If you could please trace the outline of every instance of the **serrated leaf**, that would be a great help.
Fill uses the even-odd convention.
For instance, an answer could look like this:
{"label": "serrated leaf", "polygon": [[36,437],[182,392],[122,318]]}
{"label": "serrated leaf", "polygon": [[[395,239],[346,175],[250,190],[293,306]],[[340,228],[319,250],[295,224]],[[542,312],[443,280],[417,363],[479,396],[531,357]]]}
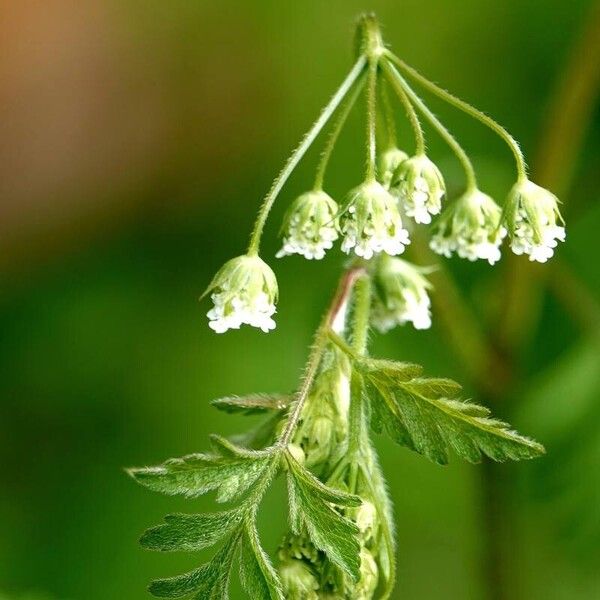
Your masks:
{"label": "serrated leaf", "polygon": [[283,593],[282,586],[277,573],[273,567],[269,558],[262,548],[258,536],[254,523],[247,523],[243,533],[240,560],[240,580],[249,598],[256,600],[285,600]]}
{"label": "serrated leaf", "polygon": [[246,415],[250,415],[270,411],[280,411],[286,409],[292,400],[294,396],[282,394],[254,394],[245,396],[232,396],[220,398],[212,401],[210,404],[220,410],[230,413],[242,413]]}
{"label": "serrated leaf", "polygon": [[456,398],[462,392],[462,386],[458,383],[450,379],[444,378],[419,378],[421,377],[407,381],[405,386],[412,391],[430,398]]}
{"label": "serrated leaf", "polygon": [[271,460],[269,454],[255,454],[255,455],[228,457],[212,454],[194,454],[176,459],[171,459],[159,466],[146,468],[130,469],[129,474],[140,484],[154,491],[170,495],[182,495],[189,498],[195,498],[217,489],[217,501],[222,502],[233,500],[242,496],[264,472]]}
{"label": "serrated leaf", "polygon": [[228,590],[231,567],[239,544],[241,532],[237,535],[232,536],[211,561],[188,573],[179,576],[153,581],[149,587],[150,593],[157,597],[166,598],[185,598],[190,597],[196,600],[228,600]]}
{"label": "serrated leaf", "polygon": [[238,526],[244,515],[244,511],[239,508],[229,511],[201,514],[173,514],[165,516],[165,523],[147,530],[141,538],[139,543],[146,549],[168,552],[173,551],[183,551],[194,552],[213,545],[230,533]]}
{"label": "serrated leaf", "polygon": [[356,581],[360,578],[360,545],[357,537],[358,529],[354,523],[337,512],[332,505],[332,498],[338,498],[347,506],[356,506],[356,501],[353,496],[327,487],[320,483],[315,485],[316,478],[289,456],[288,486],[290,497],[292,529],[297,529],[300,524],[304,526],[309,537],[316,548],[323,551],[332,562]]}
{"label": "serrated leaf", "polygon": [[513,431],[508,424],[489,418],[489,411],[483,407],[463,401],[438,397],[443,384],[436,378],[430,387],[426,379],[420,379],[415,387],[412,382],[393,382],[377,373],[367,375],[369,384],[378,392],[373,397],[372,413],[376,415],[374,425],[385,430],[395,441],[424,455],[439,464],[447,464],[450,449],[468,462],[479,462],[482,453],[496,461],[528,459],[544,454],[544,448],[540,444]]}
{"label": "serrated leaf", "polygon": [[376,359],[366,358],[362,364],[367,370],[370,376],[379,376],[383,378],[388,378],[400,382],[404,382],[409,381],[417,377],[422,373],[423,369],[420,365],[412,363],[403,362],[381,359]]}

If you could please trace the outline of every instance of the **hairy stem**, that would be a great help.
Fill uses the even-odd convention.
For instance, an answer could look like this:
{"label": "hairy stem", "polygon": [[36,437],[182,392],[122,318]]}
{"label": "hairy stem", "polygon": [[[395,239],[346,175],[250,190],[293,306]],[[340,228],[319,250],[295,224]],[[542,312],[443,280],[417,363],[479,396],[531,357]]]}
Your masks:
{"label": "hairy stem", "polygon": [[404,108],[414,133],[416,146],[415,153],[419,155],[425,154],[425,141],[423,129],[418,116],[403,87],[398,79],[394,77],[391,69],[391,65],[386,60],[382,60],[381,65],[388,81],[398,96]]}
{"label": "hairy stem", "polygon": [[248,250],[248,254],[253,255],[258,254],[262,233],[269,213],[276,199],[288,178],[293,172],[304,155],[313,143],[322,129],[330,119],[366,66],[367,60],[364,56],[360,56],[350,72],[321,113],[317,120],[306,134],[299,145],[288,159],[282,170],[274,181],[261,206],[250,239]]}
{"label": "hairy stem", "polygon": [[400,74],[388,61],[384,60],[383,63],[388,78],[396,80],[409,100],[414,104],[436,130],[449,146],[456,155],[464,170],[467,181],[467,187],[469,191],[477,188],[477,181],[474,167],[466,152],[450,132],[429,109],[416,93],[412,89]]}
{"label": "hairy stem", "polygon": [[338,317],[341,310],[344,310],[357,278],[364,273],[364,269],[360,267],[353,267],[346,271],[340,280],[336,293],[316,333],[315,338],[302,381],[292,408],[288,416],[286,424],[277,445],[282,448],[286,448],[290,442],[296,428],[306,401],[318,370],[324,352],[329,341],[329,333]]}
{"label": "hairy stem", "polygon": [[341,132],[354,105],[364,86],[364,75],[361,75],[354,85],[354,88],[341,108],[322,153],[316,171],[315,182],[313,188],[316,191],[321,191],[323,186],[325,174],[331,158],[332,153]]}
{"label": "hairy stem", "polygon": [[386,50],[386,56],[402,70],[425,88],[435,95],[462,111],[473,117],[494,131],[509,147],[514,156],[519,180],[523,180],[527,178],[527,168],[523,154],[516,140],[510,135],[506,129],[484,113],[429,80],[422,75],[415,69],[388,50]]}
{"label": "hairy stem", "polygon": [[369,63],[367,89],[367,148],[366,181],[375,181],[376,173],[376,132],[377,110],[377,81],[378,59],[371,57]]}

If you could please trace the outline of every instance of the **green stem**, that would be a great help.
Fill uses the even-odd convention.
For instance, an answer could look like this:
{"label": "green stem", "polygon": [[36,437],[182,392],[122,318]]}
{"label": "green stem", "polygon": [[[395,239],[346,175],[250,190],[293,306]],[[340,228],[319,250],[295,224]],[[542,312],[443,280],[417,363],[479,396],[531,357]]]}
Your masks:
{"label": "green stem", "polygon": [[273,204],[285,183],[315,139],[339,106],[362,72],[367,62],[365,56],[360,56],[348,75],[323,110],[317,120],[306,134],[299,145],[288,159],[282,170],[274,181],[261,206],[250,239],[248,250],[248,255],[257,255],[259,250],[260,242],[265,223]]}
{"label": "green stem", "polygon": [[386,85],[381,85],[380,87],[382,99],[386,136],[387,148],[392,149],[397,147],[397,134],[395,120],[388,91]]}
{"label": "green stem", "polygon": [[[366,354],[369,326],[369,320],[371,301],[371,280],[367,274],[363,274],[356,282],[354,290],[354,319],[352,333],[352,349],[359,356]],[[351,396],[349,412],[349,443],[348,452],[349,456],[357,456],[361,451],[364,429],[364,411],[362,394],[363,384],[361,375],[353,368],[351,379]]]}
{"label": "green stem", "polygon": [[435,95],[478,120],[496,133],[508,145],[514,156],[519,180],[521,181],[527,179],[527,168],[523,154],[517,141],[510,135],[506,129],[484,113],[435,84],[422,75],[415,69],[403,61],[388,50],[385,50],[385,56],[425,88]]}
{"label": "green stem", "polygon": [[367,90],[367,154],[366,177],[366,181],[375,181],[376,175],[376,131],[377,109],[377,81],[378,59],[372,56],[369,60],[369,64]]}
{"label": "green stem", "polygon": [[277,444],[280,448],[285,449],[290,442],[299,421],[302,411],[311,389],[325,350],[330,340],[329,335],[333,323],[341,310],[345,309],[346,303],[356,281],[364,272],[363,267],[354,267],[345,272],[341,279],[334,297],[315,335],[315,340],[311,350],[304,375],[294,403],[288,416],[286,424]]}
{"label": "green stem", "polygon": [[388,61],[384,60],[383,63],[386,74],[390,79],[396,80],[398,84],[403,90],[411,102],[415,105],[451,148],[460,162],[465,172],[468,190],[472,190],[477,188],[477,183],[475,171],[472,163],[468,156],[462,147],[450,132],[428,108],[416,93],[412,89],[400,74]]}
{"label": "green stem", "polygon": [[324,179],[327,167],[330,161],[331,156],[340,134],[355,103],[363,88],[364,82],[363,76],[361,76],[354,85],[354,89],[341,108],[322,153],[317,168],[313,189],[316,191],[321,191],[323,187]]}
{"label": "green stem", "polygon": [[386,75],[388,81],[398,96],[403,105],[415,136],[416,147],[415,154],[420,155],[425,154],[425,139],[422,126],[418,116],[403,87],[400,83],[399,80],[392,76],[391,65],[385,60],[381,61],[382,68]]}

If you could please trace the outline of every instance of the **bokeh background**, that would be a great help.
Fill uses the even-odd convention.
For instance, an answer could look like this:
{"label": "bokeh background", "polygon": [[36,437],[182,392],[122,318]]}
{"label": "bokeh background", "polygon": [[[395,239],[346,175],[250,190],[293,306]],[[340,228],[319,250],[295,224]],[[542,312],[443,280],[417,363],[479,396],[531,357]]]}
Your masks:
{"label": "bokeh background", "polygon": [[[373,341],[376,354],[422,362],[430,374],[452,376],[465,382],[469,394],[547,445],[548,456],[533,463],[495,467],[454,463],[444,469],[381,439],[378,444],[394,501],[398,529],[399,599],[571,600],[600,598],[600,322],[598,317],[600,196],[600,9],[591,0],[373,0],[281,1],[129,0],[1,0],[0,9],[0,597],[10,600],[142,600],[150,578],[171,575],[198,564],[203,557],[155,555],[137,547],[139,533],[172,511],[200,511],[212,506],[211,498],[192,502],[158,496],[136,486],[122,470],[205,449],[209,432],[233,433],[248,426],[242,417],[223,416],[209,407],[209,399],[232,393],[292,390],[299,375],[311,336],[344,260],[337,250],[317,265],[297,258],[275,261],[277,229],[286,204],[309,184],[317,152],[311,152],[282,195],[267,229],[264,249],[279,278],[281,293],[277,330],[268,336],[249,329],[218,337],[208,329],[198,297],[218,266],[243,250],[257,205],[285,158],[350,67],[354,17],[365,9],[377,10],[392,48],[415,67],[497,118],[521,141],[539,181],[561,195],[568,218],[568,239],[554,261],[538,270],[508,257],[494,268],[453,259],[437,274],[434,328],[421,334],[406,328]],[[511,184],[514,170],[506,148],[480,125],[432,100],[431,105],[464,143],[476,162],[485,188],[501,199]],[[338,197],[361,180],[363,121],[355,114],[333,160],[328,189]],[[264,540],[272,552],[285,526],[284,491],[276,488],[265,503]],[[431,135],[430,151],[446,172],[451,191],[461,188],[460,172],[446,148]]]}

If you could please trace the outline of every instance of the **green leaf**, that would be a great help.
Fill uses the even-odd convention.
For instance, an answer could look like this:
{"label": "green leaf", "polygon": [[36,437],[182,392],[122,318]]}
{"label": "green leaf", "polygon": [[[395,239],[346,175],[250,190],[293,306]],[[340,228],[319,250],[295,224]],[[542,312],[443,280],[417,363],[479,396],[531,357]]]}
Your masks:
{"label": "green leaf", "polygon": [[438,464],[447,464],[449,449],[462,458],[473,463],[480,461],[482,453],[497,461],[528,459],[544,454],[543,446],[511,430],[509,424],[490,418],[488,409],[468,402],[443,397],[444,390],[456,395],[459,385],[444,379],[421,379],[403,382],[376,371],[367,375],[368,382],[375,391],[371,400],[372,423],[375,430],[384,429],[398,443],[426,456]]}
{"label": "green leaf", "polygon": [[290,498],[290,517],[292,529],[295,533],[300,533],[299,529],[302,524],[315,547],[324,552],[331,561],[355,580],[358,581],[360,574],[360,546],[357,535],[359,530],[354,523],[337,512],[331,504],[347,507],[360,505],[361,500],[355,496],[329,488],[319,481],[290,456],[288,460],[288,487]]}
{"label": "green leaf", "polygon": [[175,577],[153,581],[149,588],[150,593],[157,597],[166,598],[184,598],[191,597],[195,600],[228,600],[228,590],[231,567],[239,545],[241,532],[236,535],[232,536],[211,561],[188,573]]}
{"label": "green leaf", "polygon": [[406,382],[418,377],[422,372],[424,368],[417,364],[381,359],[366,358],[361,362],[361,366],[365,369],[368,374],[391,379],[400,382]]}
{"label": "green leaf", "polygon": [[281,394],[254,394],[245,396],[233,396],[221,398],[212,401],[211,405],[222,411],[229,413],[242,413],[246,415],[250,415],[270,411],[280,411],[286,409],[292,400],[294,396]]}
{"label": "green leaf", "polygon": [[231,534],[244,516],[244,512],[241,508],[233,510],[208,514],[173,514],[165,516],[165,523],[147,530],[140,540],[140,544],[147,549],[167,552],[172,551],[197,551],[213,545],[227,535]]}
{"label": "green leaf", "polygon": [[282,586],[277,573],[273,567],[269,558],[261,547],[256,528],[254,523],[247,523],[243,533],[240,560],[240,580],[249,598],[256,600],[285,600],[283,593]]}
{"label": "green leaf", "polygon": [[265,471],[272,459],[268,453],[248,453],[247,455],[225,456],[214,454],[194,454],[176,459],[170,459],[160,466],[128,470],[129,474],[140,484],[154,491],[170,495],[182,495],[189,498],[197,497],[217,489],[217,501],[225,502],[240,498]]}
{"label": "green leaf", "polygon": [[414,393],[424,395],[429,398],[456,398],[462,392],[462,386],[458,383],[450,379],[444,378],[416,378],[406,382],[405,386]]}

